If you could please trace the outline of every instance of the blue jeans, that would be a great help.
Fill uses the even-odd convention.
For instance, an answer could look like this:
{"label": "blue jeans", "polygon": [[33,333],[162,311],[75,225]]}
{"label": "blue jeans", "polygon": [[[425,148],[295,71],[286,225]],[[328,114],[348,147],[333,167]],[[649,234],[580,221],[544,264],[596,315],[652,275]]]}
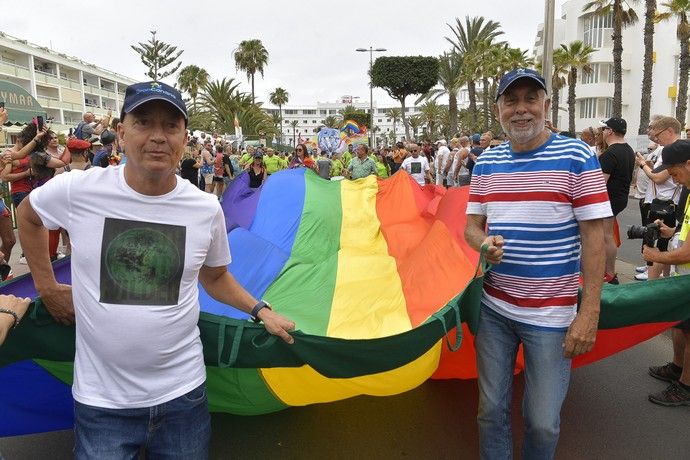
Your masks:
{"label": "blue jeans", "polygon": [[518,347],[522,342],[525,361],[525,391],[522,408],[525,427],[525,437],[523,445],[523,459],[550,459],[554,458],[560,430],[560,409],[567,393],[570,378],[571,360],[563,357],[563,342],[567,331],[556,329],[540,328],[509,319],[482,305],[478,329],[475,339],[478,372],[479,396],[478,420],[480,439],[480,455],[482,459],[512,459],[511,403],[513,374]]}
{"label": "blue jeans", "polygon": [[182,396],[154,407],[130,409],[112,409],[90,406],[75,401],[75,440],[74,455],[75,459],[92,459],[107,460],[136,459],[141,448],[146,450],[146,458],[155,459],[207,459],[211,430],[205,383]]}

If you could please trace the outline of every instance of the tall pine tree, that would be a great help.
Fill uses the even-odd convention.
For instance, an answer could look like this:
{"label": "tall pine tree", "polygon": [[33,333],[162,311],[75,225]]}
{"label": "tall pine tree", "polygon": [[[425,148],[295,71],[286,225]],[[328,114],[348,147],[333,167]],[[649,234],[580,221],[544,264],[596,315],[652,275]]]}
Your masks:
{"label": "tall pine tree", "polygon": [[183,52],[183,50],[177,51],[177,46],[172,46],[156,39],[156,31],[151,31],[152,37],[147,43],[143,43],[139,42],[139,46],[131,45],[131,48],[139,54],[142,62],[149,70],[145,74],[154,81],[158,81],[176,72],[183,62],[178,62],[171,70],[162,70],[168,66],[174,64]]}

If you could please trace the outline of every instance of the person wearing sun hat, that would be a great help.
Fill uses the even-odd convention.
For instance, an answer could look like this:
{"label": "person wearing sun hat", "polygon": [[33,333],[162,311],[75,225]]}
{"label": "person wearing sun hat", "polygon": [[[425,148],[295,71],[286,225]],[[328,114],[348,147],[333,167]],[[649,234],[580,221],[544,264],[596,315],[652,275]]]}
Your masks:
{"label": "person wearing sun hat", "polygon": [[[148,457],[207,458],[210,435],[210,421],[205,385],[206,375],[198,322],[200,312],[198,283],[217,301],[240,308],[265,325],[266,330],[292,344],[294,323],[273,311],[266,302],[256,299],[244,289],[226,269],[231,260],[223,212],[218,200],[175,174],[187,140],[187,108],[178,90],[160,82],[133,83],[126,90],[117,135],[129,158],[125,165],[92,169],[79,174],[61,174],[33,192],[18,210],[20,235],[37,290],[53,319],[66,325],[76,324],[76,352],[74,362],[75,459],[134,458],[142,448]],[[57,284],[47,253],[45,229],[66,228],[72,240],[72,285]]]}

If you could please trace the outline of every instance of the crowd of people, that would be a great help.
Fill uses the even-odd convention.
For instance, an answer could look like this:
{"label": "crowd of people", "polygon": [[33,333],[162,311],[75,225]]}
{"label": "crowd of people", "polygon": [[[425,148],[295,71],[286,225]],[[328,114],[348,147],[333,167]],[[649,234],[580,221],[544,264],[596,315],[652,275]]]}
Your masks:
{"label": "crowd of people", "polygon": [[[226,268],[231,259],[220,200],[227,185],[245,170],[251,187],[259,187],[271,175],[283,169],[309,168],[325,180],[355,180],[372,175],[384,178],[402,169],[421,185],[470,186],[465,240],[494,266],[485,276],[480,320],[475,342],[479,377],[479,431],[482,458],[511,458],[512,452],[510,417],[512,381],[518,344],[524,349],[526,379],[523,412],[525,420],[524,458],[554,458],[559,435],[561,406],[567,393],[572,358],[592,350],[597,331],[602,283],[617,284],[615,218],[627,205],[631,182],[640,198],[641,223],[659,229],[654,249],[644,240],[642,255],[650,267],[641,267],[648,279],[669,275],[672,264],[678,273],[690,272],[690,245],[681,245],[690,229],[686,187],[690,185],[690,141],[679,140],[681,124],[670,117],[655,117],[649,125],[649,150],[638,154],[624,141],[628,125],[622,118],[610,118],[582,132],[580,141],[548,124],[549,101],[544,80],[535,70],[521,69],[506,73],[498,84],[495,108],[503,133],[460,133],[449,139],[413,141],[372,149],[363,144],[351,145],[341,154],[330,154],[298,143],[291,154],[262,146],[238,147],[218,136],[188,132],[186,107],[178,90],[161,83],[140,83],[128,87],[120,117],[96,120],[88,113],[62,149],[53,131],[30,123],[2,157],[2,179],[11,183],[13,205],[17,206],[20,237],[38,291],[51,315],[60,323],[76,324],[77,342],[73,393],[75,400],[75,457],[130,456],[143,446],[154,455],[174,451],[190,458],[206,458],[210,434],[203,357],[196,323],[199,315],[198,282],[218,301],[238,307],[290,345],[295,323],[272,310],[271,305],[245,291]],[[182,247],[182,258],[168,271],[175,274],[172,286],[145,294],[111,286],[100,249],[120,233],[132,228],[161,233]],[[688,320],[674,331],[674,361],[648,369],[653,377],[670,382],[668,388],[648,399],[666,406],[690,405],[690,325]],[[54,244],[63,228],[74,242],[72,287],[55,282],[50,263],[57,255]],[[0,317],[17,326],[29,300],[0,297]],[[153,433],[147,432],[152,412],[165,403],[180,416],[168,419]],[[15,243],[0,229],[5,258]],[[145,258],[131,257],[131,263],[146,263]],[[93,170],[74,175],[74,170]]]}

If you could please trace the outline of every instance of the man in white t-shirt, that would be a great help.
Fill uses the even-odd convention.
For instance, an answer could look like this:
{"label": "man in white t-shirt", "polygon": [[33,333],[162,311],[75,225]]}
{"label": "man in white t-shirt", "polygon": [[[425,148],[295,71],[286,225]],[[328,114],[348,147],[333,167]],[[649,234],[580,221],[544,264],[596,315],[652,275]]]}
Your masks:
{"label": "man in white t-shirt", "polygon": [[442,186],[446,185],[446,165],[449,159],[450,153],[447,143],[445,139],[441,139],[436,142],[438,149],[436,153],[434,164],[435,164],[435,169],[436,185],[440,185]]}
{"label": "man in white t-shirt", "polygon": [[407,157],[402,163],[401,168],[402,169],[408,172],[419,185],[423,186],[427,183],[431,183],[430,169],[428,161],[426,157],[420,154],[419,146],[416,144],[409,144],[408,148],[412,156]]}
{"label": "man in white t-shirt", "polygon": [[[651,155],[654,161],[651,167],[642,155],[638,153],[635,160],[636,164],[649,180],[645,195],[644,202],[649,210],[647,222],[649,223],[661,218],[667,226],[672,227],[676,226],[676,218],[675,214],[663,216],[654,215],[650,207],[653,200],[673,201],[677,206],[680,195],[680,186],[675,184],[668,171],[664,169],[657,171],[662,162],[662,151],[664,146],[672,144],[680,138],[681,126],[680,122],[674,118],[665,116],[653,120],[648,127],[648,135],[651,141],[656,142],[660,147]],[[667,277],[670,272],[670,265],[655,263],[645,272],[639,273],[634,277],[640,281],[659,278],[662,273]],[[655,246],[661,251],[668,251],[669,238],[659,238]]]}
{"label": "man in white t-shirt", "polygon": [[[199,329],[198,282],[215,299],[243,310],[264,323],[267,330],[292,344],[291,330],[295,325],[246,292],[226,269],[231,260],[223,214],[217,200],[174,174],[186,143],[187,110],[179,92],[165,83],[149,82],[128,86],[117,131],[120,142],[127,150],[128,162],[122,166],[59,175],[31,194],[18,209],[21,241],[36,287],[52,317],[64,324],[76,323],[76,345],[73,392],[75,403],[75,458],[134,458],[142,447],[149,457],[202,459],[208,456],[210,424],[205,386],[206,375]],[[48,258],[46,229],[66,228],[72,240],[72,285],[57,284]]]}

